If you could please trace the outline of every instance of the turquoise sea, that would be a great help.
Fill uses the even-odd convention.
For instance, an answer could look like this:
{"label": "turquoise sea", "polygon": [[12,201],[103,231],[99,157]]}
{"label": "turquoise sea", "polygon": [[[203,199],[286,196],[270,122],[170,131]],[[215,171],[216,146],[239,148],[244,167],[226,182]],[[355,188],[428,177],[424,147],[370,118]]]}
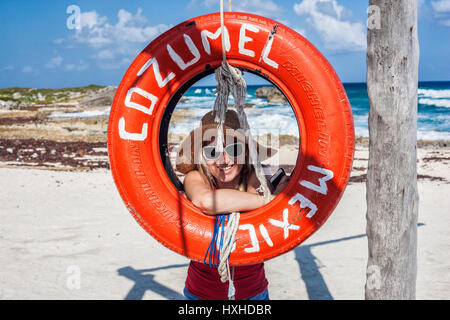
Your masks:
{"label": "turquoise sea", "polygon": [[[450,140],[450,81],[444,82],[420,82],[418,93],[418,139],[431,140]],[[253,108],[247,108],[246,111],[253,135],[263,134],[270,132],[277,134],[286,134],[298,136],[298,129],[296,119],[290,105],[280,104],[268,104],[266,100],[256,97],[255,90],[263,85],[249,85],[247,89],[247,102],[253,104]],[[197,126],[202,115],[213,108],[215,86],[193,86],[185,93],[186,101],[178,103],[176,110],[187,109],[194,117],[189,121],[169,125],[169,133],[186,133]],[[346,83],[344,86],[352,108],[354,119],[356,136],[368,137],[368,122],[369,106],[366,83]],[[234,102],[230,97],[230,103]]]}

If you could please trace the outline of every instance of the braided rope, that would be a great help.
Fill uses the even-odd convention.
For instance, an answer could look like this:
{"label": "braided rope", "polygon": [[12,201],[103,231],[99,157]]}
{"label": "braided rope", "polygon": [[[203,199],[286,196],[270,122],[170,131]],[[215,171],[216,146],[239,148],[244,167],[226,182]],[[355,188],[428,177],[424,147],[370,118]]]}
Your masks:
{"label": "braided rope", "polygon": [[[216,117],[214,121],[218,123],[217,146],[219,152],[223,152],[223,128],[228,102],[228,98],[230,91],[233,96],[241,127],[243,129],[248,142],[250,154],[250,162],[254,166],[257,177],[260,182],[260,188],[263,192],[265,203],[272,201],[272,195],[269,189],[260,160],[257,153],[256,146],[253,142],[252,136],[244,109],[246,94],[247,96],[246,84],[243,78],[240,70],[229,65],[227,61],[223,61],[221,67],[216,69],[215,75],[218,84],[216,91],[217,95],[214,106],[216,113]],[[233,246],[235,242],[235,237],[239,224],[240,212],[232,212],[229,217],[228,223],[225,228],[223,246],[220,252],[220,260],[218,270],[222,282],[229,281],[229,298],[233,300],[235,291],[233,281],[230,276],[229,257]]]}
{"label": "braided rope", "polygon": [[250,162],[255,168],[257,177],[260,182],[264,197],[266,203],[272,200],[272,196],[266,180],[262,166],[252,136],[245,111],[244,112],[245,101],[247,93],[247,89],[245,81],[242,76],[242,72],[237,68],[230,66],[227,61],[223,61],[221,67],[216,69],[215,74],[216,80],[218,84],[216,91],[217,95],[214,106],[216,113],[215,121],[218,125],[217,147],[220,153],[223,151],[223,125],[225,120],[225,116],[228,104],[228,97],[230,92],[233,96],[241,127],[243,129],[248,142],[250,154]]}
{"label": "braided rope", "polygon": [[[252,136],[244,109],[247,92],[247,87],[241,71],[237,68],[230,66],[226,60],[226,55],[224,41],[224,27],[223,0],[220,0],[220,7],[221,31],[223,60],[220,67],[216,69],[215,76],[217,83],[216,93],[217,95],[214,105],[215,115],[215,120],[218,124],[217,142],[216,146],[219,152],[223,152],[223,141],[224,137],[223,130],[228,103],[229,94],[231,93],[235,102],[235,107],[237,111],[241,128],[243,128],[248,142],[250,154],[250,163],[254,166],[258,180],[260,181],[260,186],[259,190],[263,192],[265,203],[271,201],[273,197],[268,186],[260,160],[257,153],[256,146],[253,142]],[[228,222],[224,229],[222,247],[219,254],[219,261],[218,271],[221,277],[222,282],[229,281],[229,286],[228,295],[229,299],[234,299],[235,290],[232,277],[230,275],[229,256],[232,250],[236,240],[236,234],[239,224],[240,216],[240,212],[232,212],[229,216]],[[229,9],[231,12],[231,0],[229,0]]]}

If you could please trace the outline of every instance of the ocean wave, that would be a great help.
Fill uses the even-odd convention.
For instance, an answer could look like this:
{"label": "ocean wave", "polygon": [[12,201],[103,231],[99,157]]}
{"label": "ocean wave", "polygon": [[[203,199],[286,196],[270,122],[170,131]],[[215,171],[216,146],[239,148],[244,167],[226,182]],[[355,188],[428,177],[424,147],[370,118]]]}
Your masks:
{"label": "ocean wave", "polygon": [[199,126],[199,120],[195,121],[191,120],[190,121],[180,122],[171,122],[168,129],[169,135],[170,133],[179,134],[187,134],[198,126]]}
{"label": "ocean wave", "polygon": [[214,105],[214,100],[209,98],[203,97],[189,97],[187,101],[177,103],[177,108],[184,109],[198,109],[198,108],[206,110],[207,109],[212,110],[212,109]]}
{"label": "ocean wave", "polygon": [[450,140],[450,132],[448,131],[428,131],[418,130],[417,137],[420,140]]}
{"label": "ocean wave", "polygon": [[[213,101],[215,100],[210,97],[204,96],[195,96],[185,95],[184,97],[188,99],[188,100],[185,101]],[[184,102],[179,102],[182,103]]]}
{"label": "ocean wave", "polygon": [[[450,140],[450,132],[446,131],[430,131],[418,130],[417,133],[417,139],[422,140]],[[369,132],[368,128],[359,127],[355,127],[355,136],[368,138],[369,136]]]}
{"label": "ocean wave", "polygon": [[367,137],[365,138],[369,137],[369,132],[367,127],[355,127],[355,136],[360,137]]}
{"label": "ocean wave", "polygon": [[268,103],[264,100],[258,98],[255,98],[247,100],[248,103],[253,104],[256,106],[266,106]]}
{"label": "ocean wave", "polygon": [[443,98],[450,98],[450,90],[446,89],[441,90],[431,89],[418,89],[418,93],[419,97],[426,97],[438,99]]}
{"label": "ocean wave", "polygon": [[100,116],[109,115],[110,109],[111,108],[107,108],[103,110],[87,110],[79,112],[70,112],[66,113],[60,112],[53,112],[47,116],[51,118],[56,117],[65,117],[86,118]]}
{"label": "ocean wave", "polygon": [[[443,132],[439,131],[428,131],[418,130],[417,135],[417,139],[420,140],[450,140],[450,132],[446,131]],[[368,128],[356,127],[355,128],[355,136],[368,138],[369,137],[369,133]]]}
{"label": "ocean wave", "polygon": [[440,107],[450,108],[450,100],[444,99],[436,99],[420,98],[418,102],[420,103],[418,104]]}
{"label": "ocean wave", "polygon": [[450,113],[444,114],[440,113],[434,114],[426,113],[419,113],[418,116],[419,121],[427,121],[436,122],[440,124],[449,124],[450,126]]}
{"label": "ocean wave", "polygon": [[368,127],[368,114],[353,114],[353,119],[355,128],[356,127]]}
{"label": "ocean wave", "polygon": [[260,135],[268,133],[277,134],[282,134],[294,136],[299,137],[299,131],[296,119],[294,116],[289,115],[277,114],[273,114],[269,117],[265,114],[256,114],[253,116],[248,116],[248,121],[253,135]]}

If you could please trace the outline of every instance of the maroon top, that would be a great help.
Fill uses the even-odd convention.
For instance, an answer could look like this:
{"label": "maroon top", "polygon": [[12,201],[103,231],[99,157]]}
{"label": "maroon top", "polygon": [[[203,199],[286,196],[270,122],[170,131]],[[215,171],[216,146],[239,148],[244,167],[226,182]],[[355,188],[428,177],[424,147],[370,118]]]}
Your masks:
{"label": "maroon top", "polygon": [[[195,296],[203,300],[228,300],[228,281],[224,283],[220,280],[220,276],[216,267],[210,267],[200,262],[191,261],[189,266],[187,278],[185,284],[188,291]],[[264,267],[264,262],[258,264],[243,266],[230,266],[230,272],[233,277],[235,289],[235,296],[236,300],[246,299],[256,295],[266,290],[268,282],[265,276]]]}
{"label": "maroon top", "polygon": [[[228,289],[229,285],[228,281],[224,283],[220,280],[220,276],[216,267],[211,267],[200,262],[191,261],[189,266],[187,278],[185,284],[188,291],[195,296],[203,300],[228,300]],[[268,285],[265,275],[263,262],[258,264],[243,266],[230,266],[230,271],[235,287],[235,299],[240,300],[247,299],[265,291]],[[242,179],[246,179],[246,174],[244,174]],[[214,190],[217,187],[213,186]]]}

